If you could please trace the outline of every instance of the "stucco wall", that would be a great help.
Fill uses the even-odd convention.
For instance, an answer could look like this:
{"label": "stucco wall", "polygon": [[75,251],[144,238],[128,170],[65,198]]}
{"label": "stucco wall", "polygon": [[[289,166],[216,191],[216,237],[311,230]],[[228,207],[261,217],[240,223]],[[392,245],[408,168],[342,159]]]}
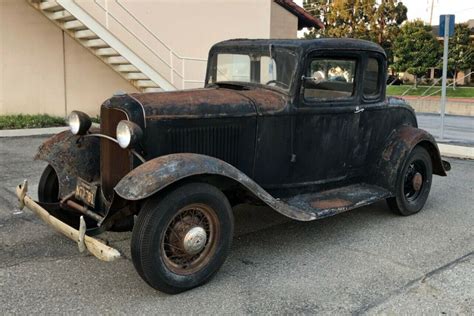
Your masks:
{"label": "stucco wall", "polygon": [[0,49],[2,57],[0,61],[2,67],[0,93],[1,97],[0,114],[13,113],[48,113],[56,115],[64,115],[65,111],[64,94],[62,40],[62,32],[54,25],[28,5],[26,1],[10,0],[1,0],[0,5],[0,33],[2,39]]}
{"label": "stucco wall", "polygon": [[166,0],[151,1],[141,0],[122,2],[127,9],[131,12],[163,41],[181,55],[195,57],[207,57],[210,46],[217,42],[232,38],[268,38],[270,34],[270,7],[272,0],[203,0],[199,1],[191,0],[178,0],[174,1]]}
{"label": "stucco wall", "polygon": [[[203,81],[205,72],[206,61],[185,60],[183,69],[183,60],[177,56],[206,59],[211,46],[220,41],[235,38],[270,38],[271,10],[272,0],[204,0],[200,1],[190,0],[162,0],[150,1],[146,0],[110,1],[95,1],[77,0],[74,2],[111,32],[114,36],[124,43],[149,65],[179,89],[201,86],[203,84],[193,84],[189,83],[183,86],[180,77],[184,71],[185,79]],[[172,66],[176,72],[170,71]],[[294,31],[296,33],[296,25]]]}
{"label": "stucco wall", "polygon": [[113,95],[113,93],[119,90],[130,92],[138,92],[138,90],[95,56],[66,34],[65,37],[65,67],[66,89],[67,113],[75,109],[79,109],[91,115],[98,115],[102,102],[106,99]]}
{"label": "stucco wall", "polygon": [[297,17],[289,12],[285,9],[279,5],[272,1],[271,5],[270,34],[270,38],[280,39],[284,39],[297,38],[297,31],[298,21]]}
{"label": "stucco wall", "polygon": [[[181,59],[170,53],[169,48],[177,55],[188,57],[207,58],[208,50],[214,43],[231,38],[296,38],[297,18],[271,0],[153,0],[104,1],[76,0],[74,1],[151,66],[164,76],[175,80],[177,89],[202,86],[203,82],[180,84],[179,73],[185,73],[187,80],[204,80],[206,62]],[[100,104],[117,90],[136,91],[134,87],[54,24],[23,0],[0,0],[0,114],[13,113],[46,113],[63,116],[73,109],[79,109],[94,115],[98,114]],[[170,64],[177,70],[172,73]]]}
{"label": "stucco wall", "polygon": [[0,114],[27,113],[46,113],[63,117],[73,109],[80,109],[92,115],[98,115],[100,104],[118,90],[131,91],[135,93],[136,89],[95,56],[77,43],[49,20],[23,0],[0,0]]}

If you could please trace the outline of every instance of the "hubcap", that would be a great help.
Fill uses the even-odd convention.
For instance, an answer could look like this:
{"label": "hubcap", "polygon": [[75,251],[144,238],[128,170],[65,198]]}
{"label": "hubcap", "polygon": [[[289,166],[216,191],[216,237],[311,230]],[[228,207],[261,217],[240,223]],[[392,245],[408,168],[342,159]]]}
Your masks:
{"label": "hubcap", "polygon": [[209,261],[215,252],[218,238],[220,234],[218,219],[214,210],[207,205],[201,204],[191,204],[178,211],[176,215],[171,219],[166,229],[162,238],[160,255],[168,268],[175,273],[180,274],[191,274],[203,268]]}
{"label": "hubcap", "polygon": [[421,188],[423,182],[423,178],[421,174],[418,172],[413,176],[412,183],[413,188],[415,191],[419,191]]}
{"label": "hubcap", "polygon": [[420,196],[426,177],[426,168],[424,164],[421,160],[417,160],[412,162],[407,169],[405,176],[404,187],[404,194],[408,202],[414,202]]}
{"label": "hubcap", "polygon": [[183,245],[185,252],[192,255],[198,253],[203,249],[205,245],[207,240],[207,236],[206,232],[202,227],[198,226],[199,227],[194,227],[189,230],[184,237]]}

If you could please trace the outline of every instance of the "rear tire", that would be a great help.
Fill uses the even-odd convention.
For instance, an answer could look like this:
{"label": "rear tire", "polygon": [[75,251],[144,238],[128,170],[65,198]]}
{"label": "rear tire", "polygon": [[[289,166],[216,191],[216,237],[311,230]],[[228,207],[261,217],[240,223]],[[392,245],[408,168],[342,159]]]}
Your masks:
{"label": "rear tire", "polygon": [[406,160],[401,171],[398,173],[395,190],[395,196],[387,199],[387,203],[390,209],[398,214],[406,216],[418,213],[424,207],[430,191],[432,180],[432,162],[429,153],[423,147],[417,146],[412,151]]}
{"label": "rear tire", "polygon": [[218,270],[224,262],[230,250],[233,234],[234,223],[232,209],[225,195],[216,187],[203,183],[190,183],[177,188],[164,196],[157,196],[147,200],[140,211],[133,230],[131,245],[131,251],[133,263],[140,276],[152,287],[166,293],[173,294],[188,290],[206,283]]}

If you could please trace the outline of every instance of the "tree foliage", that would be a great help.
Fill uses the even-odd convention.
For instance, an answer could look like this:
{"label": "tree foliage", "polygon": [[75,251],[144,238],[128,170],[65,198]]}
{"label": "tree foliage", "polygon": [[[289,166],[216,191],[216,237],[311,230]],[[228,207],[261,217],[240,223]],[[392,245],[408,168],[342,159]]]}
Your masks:
{"label": "tree foliage", "polygon": [[451,38],[450,36],[449,42],[448,65],[448,69],[453,72],[455,78],[457,74],[460,71],[474,68],[474,47],[469,38],[470,34],[470,30],[467,24],[456,24],[454,34]]}
{"label": "tree foliage", "polygon": [[425,74],[429,68],[437,65],[441,57],[441,46],[432,33],[430,26],[426,25],[420,20],[405,23],[401,28],[398,35],[394,41],[394,53],[395,61],[393,66],[398,71],[405,71],[415,76],[415,85],[417,80],[417,79]]}
{"label": "tree foliage", "polygon": [[407,19],[407,9],[402,2],[395,0],[384,0],[379,3],[375,0],[304,0],[303,5],[306,10],[314,16],[322,21],[325,26],[325,30],[318,30],[314,29],[304,35],[306,38],[327,37],[344,37],[365,39],[373,41],[381,45],[385,50],[391,63],[392,59],[392,43],[398,32],[401,23]]}

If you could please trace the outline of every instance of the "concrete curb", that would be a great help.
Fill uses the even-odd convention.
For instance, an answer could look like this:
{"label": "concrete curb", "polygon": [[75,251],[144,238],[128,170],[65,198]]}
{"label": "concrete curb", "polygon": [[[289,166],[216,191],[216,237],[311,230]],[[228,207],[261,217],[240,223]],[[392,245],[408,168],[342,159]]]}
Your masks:
{"label": "concrete curb", "polygon": [[67,130],[70,128],[67,126],[64,126],[60,127],[42,128],[22,129],[0,130],[0,137],[23,137],[30,136],[47,135],[51,135],[59,133],[65,130]]}
{"label": "concrete curb", "polygon": [[[34,136],[49,135],[53,135],[69,129],[69,127],[67,126],[62,126],[60,127],[43,128],[21,129],[0,130],[0,138],[3,137],[21,137]],[[99,128],[101,126],[97,123],[92,123],[92,127]]]}
{"label": "concrete curb", "polygon": [[440,144],[438,142],[438,146],[442,156],[457,158],[468,159],[474,159],[474,147],[469,147],[456,145]]}

